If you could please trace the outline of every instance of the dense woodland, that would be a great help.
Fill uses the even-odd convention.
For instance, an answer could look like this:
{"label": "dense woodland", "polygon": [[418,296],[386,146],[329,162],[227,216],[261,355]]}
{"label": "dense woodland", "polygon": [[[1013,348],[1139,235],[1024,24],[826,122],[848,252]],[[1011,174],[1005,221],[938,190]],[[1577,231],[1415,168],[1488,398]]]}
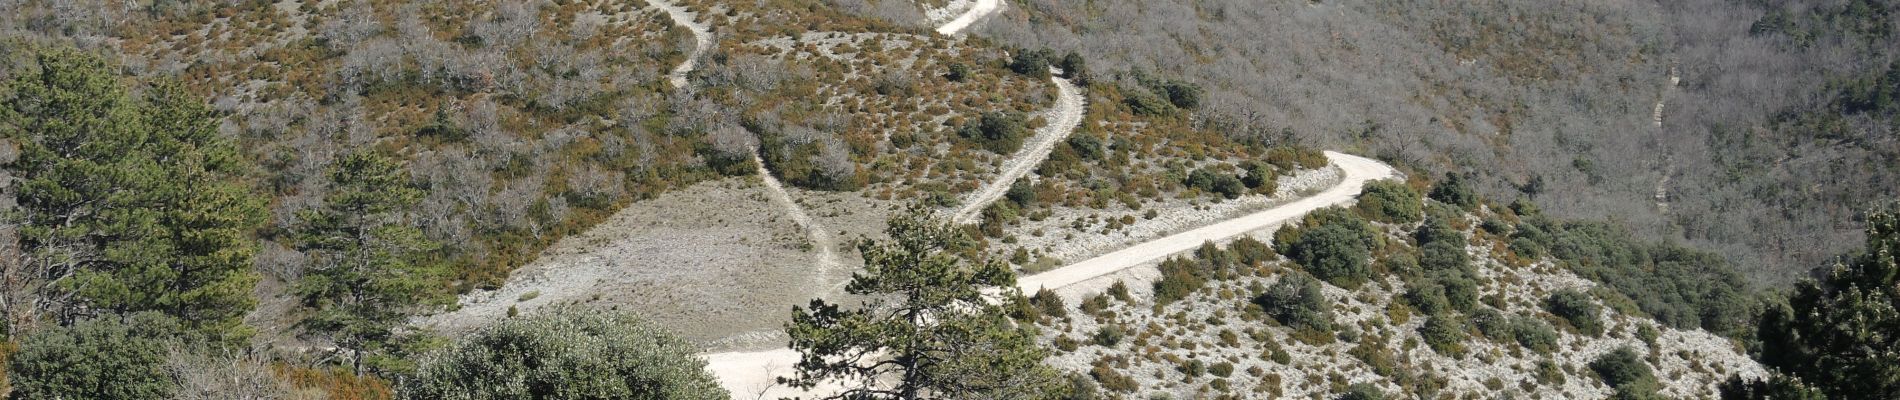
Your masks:
{"label": "dense woodland", "polygon": [[[1169,197],[1221,199],[1274,191],[1278,174],[1323,166],[1319,147],[1371,154],[1411,171],[1410,181],[1371,184],[1356,207],[1317,211],[1266,241],[1245,240],[1162,263],[1153,301],[1166,305],[1255,263],[1286,258],[1302,272],[1245,300],[1267,317],[1317,341],[1338,336],[1321,285],[1353,290],[1388,275],[1406,282],[1405,305],[1430,319],[1420,328],[1433,352],[1454,353],[1473,335],[1538,351],[1558,329],[1598,335],[1597,304],[1668,326],[1722,334],[1773,370],[1769,377],[1728,381],[1722,395],[1734,398],[1876,398],[1897,393],[1900,231],[1888,203],[1900,187],[1899,3],[1884,1],[1617,3],[1479,2],[1475,3],[1015,2],[960,42],[926,36],[917,8],[895,1],[687,3],[723,25],[695,93],[666,86],[663,76],[692,42],[661,13],[632,3],[537,2],[125,3],[20,2],[0,5],[0,163],[6,178],[0,247],[1,391],[14,398],[724,398],[691,347],[631,313],[566,310],[514,318],[457,339],[406,328],[408,318],[454,306],[454,294],[496,285],[554,241],[595,224],[625,205],[683,185],[754,173],[751,153],[791,185],[946,207],[979,184],[982,167],[1019,148],[1052,100],[1050,65],[1089,97],[1086,121],[1037,170],[969,227],[945,226],[917,212],[890,221],[889,239],[859,245],[867,270],[847,291],[862,296],[909,294],[907,301],[848,306],[818,301],[793,311],[787,333],[806,358],[795,384],[896,372],[908,378],[889,398],[981,396],[1087,398],[1115,375],[1064,375],[1043,365],[1031,320],[1064,310],[1047,294],[979,308],[984,288],[1015,281],[1003,256],[982,252],[1007,224],[1058,207],[1140,206]],[[1601,284],[1599,290],[1555,292],[1543,301],[1551,320],[1489,315],[1462,243],[1484,243],[1527,265],[1540,259]],[[1618,350],[1582,366],[1628,399],[1655,395],[1655,381],[1639,355]],[[907,363],[861,372],[824,355],[902,352]],[[879,318],[892,309],[944,314],[943,324]],[[917,345],[918,341],[988,350],[980,355]],[[1401,225],[1410,238],[1387,240],[1380,229]],[[1347,395],[1379,399],[1376,388],[1350,387]]]}

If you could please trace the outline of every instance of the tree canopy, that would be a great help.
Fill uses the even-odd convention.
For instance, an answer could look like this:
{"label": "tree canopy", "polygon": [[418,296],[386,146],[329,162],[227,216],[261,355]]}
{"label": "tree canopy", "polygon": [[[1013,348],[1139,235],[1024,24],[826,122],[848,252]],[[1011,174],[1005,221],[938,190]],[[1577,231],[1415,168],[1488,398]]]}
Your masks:
{"label": "tree canopy", "polygon": [[1837,265],[1821,278],[1800,282],[1785,303],[1774,304],[1762,316],[1759,336],[1763,343],[1759,357],[1763,363],[1799,380],[1770,380],[1768,384],[1799,386],[1802,381],[1832,398],[1880,398],[1900,393],[1900,310],[1900,267],[1900,218],[1888,210],[1869,214],[1866,248],[1848,261]]}
{"label": "tree canopy", "polygon": [[1027,326],[1012,325],[1004,308],[992,302],[988,291],[1003,290],[1002,298],[1015,298],[1015,277],[1006,265],[996,260],[972,261],[959,254],[976,243],[962,229],[928,218],[924,209],[914,208],[888,222],[889,241],[864,241],[859,246],[866,270],[856,274],[845,289],[847,293],[864,297],[864,304],[850,308],[815,298],[808,307],[794,307],[793,320],[786,327],[793,349],[802,354],[790,384],[807,389],[823,383],[834,383],[846,388],[828,399],[1010,398],[1017,399],[1055,398],[1067,390],[1067,380],[1041,361],[1045,355]]}
{"label": "tree canopy", "polygon": [[573,309],[561,309],[532,316],[504,320],[456,341],[452,346],[423,356],[417,374],[404,382],[400,394],[407,399],[646,399],[661,400],[726,399],[729,395],[705,369],[706,362],[695,357],[695,347],[645,323],[628,313]]}
{"label": "tree canopy", "polygon": [[[9,325],[34,325],[42,312],[51,312],[64,323],[93,314],[156,311],[177,317],[188,328],[236,343],[249,335],[240,320],[255,305],[250,293],[258,277],[251,268],[255,247],[254,232],[263,221],[263,205],[241,178],[248,166],[231,141],[217,134],[217,119],[201,100],[175,83],[154,84],[133,95],[120,81],[115,68],[97,56],[70,49],[48,49],[36,51],[33,64],[16,68],[0,97],[0,136],[20,146],[18,156],[4,167],[18,178],[17,209],[7,217],[19,227],[22,275],[48,283],[37,300],[7,303],[36,305],[37,309],[7,308]],[[35,291],[10,286],[9,297]]]}
{"label": "tree canopy", "polygon": [[1353,290],[1372,277],[1369,264],[1371,248],[1376,242],[1377,235],[1371,226],[1357,215],[1344,209],[1334,207],[1316,211],[1308,215],[1299,226],[1282,228],[1275,235],[1276,247],[1287,257],[1297,262],[1316,277],[1333,284]]}
{"label": "tree canopy", "polygon": [[434,249],[434,244],[425,239],[419,229],[404,222],[404,212],[422,197],[423,191],[410,185],[407,177],[395,162],[371,150],[343,155],[330,169],[332,189],[321,208],[301,213],[300,248],[315,257],[317,262],[296,287],[304,302],[316,312],[304,321],[304,326],[337,342],[340,346],[352,350],[352,368],[361,373],[364,352],[375,349],[393,335],[392,330],[433,292],[428,285],[437,284],[439,275],[417,258],[420,254]]}
{"label": "tree canopy", "polygon": [[127,400],[165,398],[179,388],[165,367],[170,343],[166,339],[180,329],[176,320],[154,312],[133,314],[124,321],[114,316],[79,321],[69,326],[50,327],[27,335],[21,344],[20,352],[11,356],[7,366],[14,399],[123,399]]}

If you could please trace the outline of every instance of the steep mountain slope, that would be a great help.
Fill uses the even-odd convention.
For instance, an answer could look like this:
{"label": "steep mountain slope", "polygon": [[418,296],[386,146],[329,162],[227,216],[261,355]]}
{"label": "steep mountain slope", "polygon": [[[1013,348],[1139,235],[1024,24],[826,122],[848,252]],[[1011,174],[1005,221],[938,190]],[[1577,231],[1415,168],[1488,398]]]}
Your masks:
{"label": "steep mountain slope", "polygon": [[[1218,241],[1263,228],[1268,229],[1318,208],[1350,202],[1367,181],[1392,177],[1395,171],[1376,161],[1339,153],[1328,153],[1329,157],[1345,171],[1347,176],[1341,181],[1313,195],[1264,211],[1227,220],[1213,221],[1207,226],[1141,243],[1127,249],[1059,268],[1020,278],[1019,286],[1022,290],[1059,289],[1124,270],[1150,265],[1151,261],[1191,249],[1205,241]],[[791,375],[800,355],[788,349],[715,353],[705,356],[711,370],[727,390],[733,393],[764,398],[807,395],[823,396],[830,394],[825,387],[804,391],[776,384],[777,378]]]}
{"label": "steep mountain slope", "polygon": [[[1758,282],[1785,284],[1857,240],[1856,213],[1896,193],[1892,109],[1863,107],[1883,91],[1854,89],[1889,85],[1878,78],[1893,63],[1896,4],[1891,1],[1803,1],[1766,5],[1742,2],[1487,2],[1424,6],[1413,2],[1071,2],[1031,0],[1006,9],[970,32],[1015,46],[1077,52],[1123,83],[1152,72],[1183,77],[1207,85],[1207,112],[1198,122],[1231,135],[1354,150],[1427,171],[1471,174],[1482,191],[1496,198],[1530,197],[1555,214],[1574,218],[1615,220],[1653,238],[1677,240],[1720,253]],[[1657,183],[1666,181],[1664,201],[1656,201]]]}
{"label": "steep mountain slope", "polygon": [[[1282,282],[1312,280],[1299,264],[1289,260],[1250,261],[1239,243],[1220,249],[1209,246],[1167,264],[1208,271],[1205,285],[1178,299],[1158,299],[1162,287],[1181,276],[1150,270],[1107,283],[1054,289],[1061,300],[1035,300],[1046,343],[1058,350],[1050,362],[1072,372],[1091,376],[1103,394],[1132,397],[1327,397],[1365,385],[1397,397],[1478,396],[1505,395],[1538,398],[1604,398],[1617,389],[1599,379],[1591,363],[1620,348],[1632,348],[1657,381],[1650,388],[1669,398],[1714,397],[1717,385],[1732,376],[1759,377],[1767,373],[1731,340],[1705,331],[1674,329],[1631,312],[1593,306],[1604,333],[1590,334],[1546,310],[1547,298],[1558,292],[1600,293],[1596,284],[1548,261],[1525,262],[1479,239],[1484,233],[1473,231],[1473,243],[1463,247],[1476,269],[1475,304],[1467,311],[1422,311],[1418,296],[1436,284],[1400,278],[1407,273],[1399,270],[1353,290],[1321,282],[1316,293],[1326,319],[1325,328],[1313,328],[1285,318],[1276,300]],[[1408,241],[1410,224],[1380,226],[1385,241]],[[1428,325],[1450,323],[1451,329],[1437,332]],[[1478,216],[1464,222],[1476,230]]]}

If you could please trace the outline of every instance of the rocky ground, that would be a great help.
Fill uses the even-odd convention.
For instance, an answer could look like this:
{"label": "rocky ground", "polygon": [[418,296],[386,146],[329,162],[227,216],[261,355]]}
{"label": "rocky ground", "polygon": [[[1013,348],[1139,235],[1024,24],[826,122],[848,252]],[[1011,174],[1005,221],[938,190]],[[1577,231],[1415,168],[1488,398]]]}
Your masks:
{"label": "rocky ground", "polygon": [[[466,331],[500,319],[511,312],[530,313],[549,305],[568,304],[638,310],[656,323],[693,342],[720,348],[747,347],[753,342],[770,341],[770,335],[747,332],[776,332],[792,305],[804,303],[825,290],[811,279],[817,252],[810,248],[806,234],[773,202],[755,176],[702,183],[633,204],[587,232],[561,240],[531,264],[516,271],[501,289],[464,294],[457,309],[420,319],[416,324],[452,334]],[[843,281],[842,275],[825,281]]]}
{"label": "rocky ground", "polygon": [[[1116,393],[1133,398],[1153,398],[1164,394],[1179,398],[1205,398],[1228,394],[1244,398],[1278,397],[1311,398],[1337,392],[1354,382],[1379,385],[1390,396],[1396,393],[1418,394],[1419,387],[1403,387],[1353,352],[1363,341],[1403,371],[1442,386],[1437,395],[1451,394],[1459,398],[1604,398],[1612,392],[1585,367],[1600,355],[1627,345],[1643,353],[1663,386],[1662,394],[1671,398],[1712,398],[1716,384],[1730,375],[1760,376],[1764,371],[1728,339],[1704,331],[1669,329],[1646,318],[1623,315],[1604,307],[1605,335],[1592,338],[1560,327],[1557,350],[1543,355],[1509,342],[1494,342],[1473,331],[1465,341],[1466,353],[1455,356],[1441,354],[1424,345],[1418,330],[1426,319],[1415,312],[1392,312],[1407,288],[1394,276],[1353,291],[1322,284],[1325,297],[1331,301],[1338,330],[1353,332],[1352,337],[1316,345],[1294,338],[1292,330],[1267,318],[1245,317],[1247,305],[1259,288],[1273,284],[1296,268],[1282,259],[1236,279],[1216,282],[1180,301],[1158,307],[1153,302],[1152,282],[1160,275],[1151,265],[1100,278],[1103,283],[1072,285],[1059,291],[1068,306],[1067,317],[1052,319],[1043,327],[1043,341],[1055,352],[1050,363],[1070,372],[1101,375],[1104,369],[1133,380],[1133,390]],[[1503,301],[1502,313],[1554,320],[1540,305],[1549,292],[1567,288],[1587,290],[1596,284],[1544,261],[1514,268],[1496,260],[1489,247],[1474,244],[1467,248],[1479,270],[1481,296],[1498,295]],[[1096,333],[1111,324],[1124,332],[1122,339],[1112,344],[1095,341]],[[1098,295],[1107,307],[1091,315],[1081,310],[1078,303]],[[1124,281],[1128,301],[1104,295],[1115,281]],[[1651,343],[1636,333],[1645,326],[1659,333]],[[1271,355],[1276,347],[1288,354],[1278,362]],[[1272,229],[1253,233],[1266,242]]]}

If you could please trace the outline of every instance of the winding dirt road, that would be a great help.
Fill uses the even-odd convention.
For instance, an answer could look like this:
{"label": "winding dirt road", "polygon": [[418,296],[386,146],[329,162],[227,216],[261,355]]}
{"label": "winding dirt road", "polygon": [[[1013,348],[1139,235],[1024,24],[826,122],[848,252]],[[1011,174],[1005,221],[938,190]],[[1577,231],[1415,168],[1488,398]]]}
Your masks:
{"label": "winding dirt road", "polygon": [[698,59],[710,49],[712,45],[709,25],[696,21],[694,13],[684,7],[661,0],[645,0],[649,5],[665,11],[676,24],[691,31],[695,41],[694,49],[688,54],[686,59],[668,74],[668,80],[673,87],[683,89],[687,87],[688,80],[687,75],[696,69]]}
{"label": "winding dirt road", "polygon": [[938,27],[937,32],[942,35],[949,36],[956,35],[969,26],[981,19],[993,14],[1001,9],[1003,0],[976,0],[974,5],[964,13],[951,21]]}
{"label": "winding dirt road", "polygon": [[952,215],[951,220],[958,224],[972,223],[981,211],[990,204],[1002,197],[1017,180],[1025,176],[1046,159],[1056,144],[1067,138],[1080,123],[1084,115],[1085,98],[1078,88],[1068,79],[1052,76],[1051,81],[1057,86],[1058,96],[1055,106],[1050,113],[1051,118],[1048,124],[1038,129],[1023,147],[1005,161],[998,176],[963,201],[963,206]]}
{"label": "winding dirt road", "polygon": [[[1395,177],[1398,173],[1386,164],[1367,158],[1329,151],[1325,155],[1342,171],[1343,179],[1336,185],[1318,193],[1280,206],[1134,245],[1124,249],[1031,276],[1018,279],[1018,287],[1027,293],[1043,288],[1056,289],[1149,263],[1174,254],[1189,251],[1208,241],[1220,241],[1252,231],[1278,225],[1325,207],[1353,202],[1367,182]],[[814,394],[777,384],[776,377],[792,375],[799,356],[798,352],[785,348],[764,351],[716,353],[703,356],[708,362],[708,369],[735,398],[774,398]],[[813,392],[821,394],[833,389],[819,388]]]}
{"label": "winding dirt road", "polygon": [[1384,163],[1363,157],[1328,151],[1326,155],[1332,163],[1340,168],[1344,177],[1340,183],[1316,194],[1280,206],[1134,245],[1126,248],[1052,270],[1018,279],[1018,288],[1029,294],[1043,288],[1057,289],[1176,254],[1192,250],[1209,241],[1220,241],[1252,231],[1284,223],[1300,217],[1309,212],[1330,206],[1344,204],[1355,200],[1366,182],[1398,176],[1396,171]]}

